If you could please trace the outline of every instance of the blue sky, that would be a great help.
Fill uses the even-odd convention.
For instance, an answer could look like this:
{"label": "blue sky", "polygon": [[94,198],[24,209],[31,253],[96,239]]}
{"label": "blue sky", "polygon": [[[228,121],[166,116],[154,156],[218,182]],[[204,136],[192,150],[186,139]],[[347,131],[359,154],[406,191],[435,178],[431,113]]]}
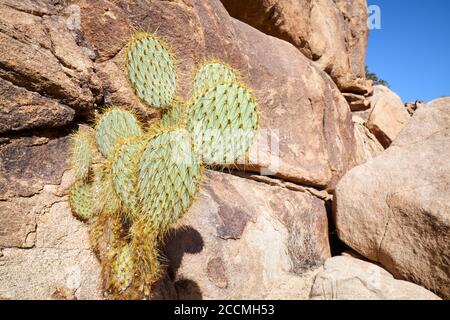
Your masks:
{"label": "blue sky", "polygon": [[378,5],[381,10],[381,30],[371,30],[367,56],[367,64],[370,70],[389,82],[392,89],[401,96],[404,102],[419,100],[429,101],[441,96],[450,96],[450,0],[368,0],[368,5]]}

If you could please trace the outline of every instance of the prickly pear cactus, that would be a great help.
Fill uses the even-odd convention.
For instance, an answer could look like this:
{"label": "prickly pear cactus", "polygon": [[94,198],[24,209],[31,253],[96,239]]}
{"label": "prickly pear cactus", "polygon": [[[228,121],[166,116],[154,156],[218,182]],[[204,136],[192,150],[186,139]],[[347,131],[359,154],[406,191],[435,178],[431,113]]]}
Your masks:
{"label": "prickly pear cactus", "polygon": [[150,106],[156,108],[165,108],[169,107],[176,94],[176,79],[175,64],[171,53],[167,45],[154,35],[142,33],[135,36],[130,43],[127,53],[127,60],[128,76],[136,94],[140,99]]}
{"label": "prickly pear cactus", "polygon": [[116,144],[119,140],[127,138],[138,137],[142,135],[143,131],[135,115],[130,112],[114,107],[103,114],[99,120],[96,129],[96,141],[100,151],[105,158],[109,157]]}
{"label": "prickly pear cactus", "polygon": [[237,72],[227,65],[219,61],[211,61],[205,63],[201,65],[197,72],[195,76],[194,83],[194,94],[195,96],[199,95],[207,89],[217,84],[228,82],[236,82],[238,79]]}
{"label": "prickly pear cactus", "polygon": [[187,129],[192,133],[194,142],[198,152],[202,157],[204,163],[210,165],[226,165],[234,163],[247,152],[254,138],[258,124],[258,117],[255,98],[251,91],[243,85],[239,83],[229,82],[213,86],[194,99],[189,107],[189,111],[187,123]]}
{"label": "prickly pear cactus", "polygon": [[[159,124],[153,124],[144,130],[134,114],[117,107],[112,107],[100,116],[95,127],[95,138],[83,133],[76,134],[72,141],[72,165],[77,181],[72,187],[69,197],[73,214],[84,221],[90,219],[90,235],[93,248],[102,263],[105,282],[111,295],[118,298],[138,298],[152,295],[151,288],[163,272],[159,247],[167,231],[175,226],[188,211],[198,191],[202,175],[202,165],[232,165],[249,150],[258,126],[258,116],[255,98],[251,91],[240,82],[236,72],[230,67],[218,61],[212,61],[202,64],[195,76],[192,99],[187,103],[175,97],[176,89],[175,63],[167,46],[154,35],[140,33],[131,40],[127,53],[127,71],[131,85],[141,100],[150,106],[164,110]],[[92,155],[96,147],[103,156],[103,162],[92,165]]]}
{"label": "prickly pear cactus", "polygon": [[86,183],[81,181],[77,181],[71,188],[69,195],[69,202],[72,212],[75,216],[81,220],[85,221],[91,218],[95,214],[93,202],[94,201],[93,196],[92,188],[91,184]]}

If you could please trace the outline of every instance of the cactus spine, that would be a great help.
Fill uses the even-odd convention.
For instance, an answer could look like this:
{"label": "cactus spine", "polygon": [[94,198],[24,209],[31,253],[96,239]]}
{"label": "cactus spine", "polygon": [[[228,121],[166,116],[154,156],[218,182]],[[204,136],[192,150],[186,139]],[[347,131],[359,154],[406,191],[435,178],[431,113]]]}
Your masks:
{"label": "cactus spine", "polygon": [[[72,166],[78,180],[71,189],[70,200],[73,214],[84,220],[91,219],[90,228],[92,246],[103,262],[103,272],[114,297],[139,297],[133,294],[139,292],[151,297],[151,287],[160,277],[162,270],[159,246],[167,231],[176,225],[189,209],[199,189],[203,165],[229,165],[234,163],[249,150],[258,126],[258,117],[256,100],[252,92],[240,82],[236,72],[230,67],[218,61],[212,61],[202,64],[194,78],[193,96],[189,103],[175,98],[176,84],[175,63],[167,46],[153,35],[139,34],[130,41],[127,53],[127,71],[131,85],[140,99],[149,106],[163,109],[162,120],[145,131],[133,114],[118,107],[111,108],[100,116],[95,127],[95,138],[96,146],[105,159],[102,163],[94,167],[92,161],[93,139],[80,133],[73,138]],[[103,255],[101,248],[109,250]]]}

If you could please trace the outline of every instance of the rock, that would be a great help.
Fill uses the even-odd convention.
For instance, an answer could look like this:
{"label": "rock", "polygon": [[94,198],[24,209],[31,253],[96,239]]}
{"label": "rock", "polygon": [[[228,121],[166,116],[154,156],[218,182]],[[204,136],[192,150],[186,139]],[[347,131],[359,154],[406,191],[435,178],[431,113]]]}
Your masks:
{"label": "rock", "polygon": [[374,135],[366,128],[364,120],[358,116],[354,115],[353,119],[355,130],[356,152],[356,160],[358,164],[362,164],[376,157],[384,151],[383,147],[378,141]]}
{"label": "rock", "polygon": [[0,200],[4,200],[15,196],[28,197],[40,192],[45,184],[59,184],[63,173],[68,167],[69,130],[61,130],[59,133],[43,132],[32,137],[17,137],[10,139],[6,144],[0,144]]}
{"label": "rock", "polygon": [[0,0],[0,39],[2,46],[0,53],[0,93],[4,93],[0,99],[0,118],[3,122],[0,126],[0,132],[46,127],[55,127],[64,125],[72,121],[74,117],[74,110],[84,113],[92,112],[95,104],[99,100],[100,84],[94,72],[94,66],[92,61],[78,44],[76,36],[68,29],[65,18],[58,16],[58,8],[48,2],[40,1],[26,1],[20,2],[8,0]]}
{"label": "rock", "polygon": [[346,99],[349,104],[351,111],[354,112],[362,111],[370,109],[370,100],[368,99],[364,96],[351,93],[344,93],[343,95]]}
{"label": "rock", "polygon": [[379,262],[397,278],[404,279],[418,284],[436,293],[444,298],[450,298],[450,216],[450,201],[448,189],[450,182],[450,105],[418,109],[411,121],[402,131],[390,148],[375,159],[350,171],[339,183],[336,189],[334,213],[339,237],[349,246],[371,260]]}
{"label": "rock", "polygon": [[[46,191],[29,199],[21,199],[29,206],[28,215],[32,216],[35,223],[33,230],[34,235],[25,250],[10,241],[5,243],[4,239],[0,236],[0,299],[102,299],[102,293],[99,264],[91,250],[86,226],[73,217],[67,203],[67,197],[59,197]],[[4,213],[2,209],[1,220]]]}
{"label": "rock", "polygon": [[304,0],[300,1],[288,0],[261,0],[253,1],[221,0],[232,16],[268,34],[290,42],[299,49],[307,57],[316,62],[319,67],[329,73],[340,89],[345,92],[350,92],[363,94],[368,92],[370,85],[365,79],[365,61],[368,36],[367,20],[368,16],[366,1],[359,0],[355,1],[339,0],[334,2],[326,0]]}
{"label": "rock", "polygon": [[[235,25],[240,37],[238,41],[244,56],[243,61],[249,61],[248,76],[249,85],[253,88],[257,96],[261,112],[261,130],[256,142],[250,149],[250,163],[257,166],[246,165],[247,170],[258,171],[264,169],[269,174],[293,182],[316,187],[333,189],[335,184],[343,174],[354,165],[354,138],[349,108],[345,100],[333,83],[326,75],[315,67],[290,45],[277,39],[268,37],[237,21]],[[285,83],[280,88],[279,83]]]}
{"label": "rock", "polygon": [[58,134],[51,132],[35,132],[33,137],[14,136],[4,142],[0,146],[0,299],[98,299],[102,297],[101,291],[100,270],[97,260],[91,251],[86,226],[73,217],[67,203],[67,186],[74,178],[66,174],[68,153],[68,130],[61,130]]}
{"label": "rock", "polygon": [[36,212],[32,211],[36,206],[34,198],[15,198],[10,201],[0,201],[0,248],[31,248],[35,245],[36,231]]}
{"label": "rock", "polygon": [[371,98],[372,111],[368,120],[367,126],[371,132],[375,135],[382,145],[387,148],[397,136],[411,118],[404,106],[399,96],[386,87],[385,86],[377,85],[374,89],[374,94]]}
{"label": "rock", "polygon": [[350,168],[354,166],[354,138],[348,105],[330,78],[288,43],[269,37],[242,23],[231,19],[219,0],[176,2],[160,1],[151,4],[123,0],[113,2],[102,0],[91,1],[73,0],[68,6],[45,1],[16,3],[10,0],[0,0],[0,37],[4,45],[0,55],[0,92],[7,93],[0,101],[0,132],[16,131],[64,126],[73,121],[74,116],[91,114],[97,103],[116,104],[135,110],[146,121],[159,116],[152,110],[144,107],[133,93],[124,71],[124,48],[136,26],[151,33],[155,31],[171,45],[179,62],[179,94],[187,99],[191,91],[191,78],[197,64],[212,57],[221,59],[241,71],[244,79],[257,95],[261,113],[261,132],[250,153],[248,168],[254,171],[261,171],[294,182],[332,191],[337,180]]}
{"label": "rock", "polygon": [[397,280],[389,273],[375,264],[361,260],[346,256],[338,256],[329,259],[325,262],[324,269],[316,276],[311,293],[311,300],[441,300],[438,296],[419,286],[405,281]]}
{"label": "rock", "polygon": [[187,297],[197,299],[307,299],[311,287],[312,279],[322,264],[330,255],[327,218],[324,202],[305,193],[291,191],[283,188],[271,186],[226,174],[208,171],[201,189],[201,193],[188,213],[183,228],[177,231],[166,240],[167,246],[165,250],[169,265],[169,275],[174,282],[180,298]]}
{"label": "rock", "polygon": [[79,16],[79,22],[78,29],[82,33],[87,45],[96,53],[96,62],[102,62],[110,60],[116,56],[124,47],[127,44],[128,38],[132,36],[133,32],[130,21],[124,11],[112,2],[103,0],[82,0],[78,1],[72,1],[72,7]]}
{"label": "rock", "polygon": [[426,104],[425,107],[432,107],[449,106],[450,104],[450,97],[443,97],[436,99]]}
{"label": "rock", "polygon": [[54,100],[46,98],[38,94],[17,86],[0,78],[0,133],[11,131],[18,131],[27,129],[44,128],[63,126],[73,121],[75,114],[74,110]]}

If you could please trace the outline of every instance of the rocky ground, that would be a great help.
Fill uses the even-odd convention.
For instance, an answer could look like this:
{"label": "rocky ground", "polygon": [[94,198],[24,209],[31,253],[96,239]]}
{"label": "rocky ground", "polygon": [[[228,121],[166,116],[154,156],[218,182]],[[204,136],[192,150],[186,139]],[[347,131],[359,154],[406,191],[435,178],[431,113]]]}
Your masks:
{"label": "rocky ground", "polygon": [[158,285],[158,299],[450,299],[450,161],[450,98],[442,98],[426,104],[404,104],[393,91],[365,80],[364,70],[367,41],[367,6],[365,0],[278,0],[245,2],[229,0],[130,1],[126,0],[0,0],[0,214],[0,299],[105,299],[99,263],[91,250],[86,226],[73,217],[67,204],[67,191],[73,179],[68,164],[69,134],[92,119],[102,107],[117,104],[135,111],[145,123],[159,118],[159,113],[144,106],[134,95],[124,72],[124,49],[130,37],[137,31],[155,32],[170,44],[178,61],[179,95],[189,97],[192,74],[198,63],[211,58],[221,59],[238,70],[257,96],[261,117],[261,130],[249,153],[252,165],[238,165],[235,171],[207,171],[199,196],[188,214],[183,228],[170,234],[163,249],[167,258],[167,274]]}

